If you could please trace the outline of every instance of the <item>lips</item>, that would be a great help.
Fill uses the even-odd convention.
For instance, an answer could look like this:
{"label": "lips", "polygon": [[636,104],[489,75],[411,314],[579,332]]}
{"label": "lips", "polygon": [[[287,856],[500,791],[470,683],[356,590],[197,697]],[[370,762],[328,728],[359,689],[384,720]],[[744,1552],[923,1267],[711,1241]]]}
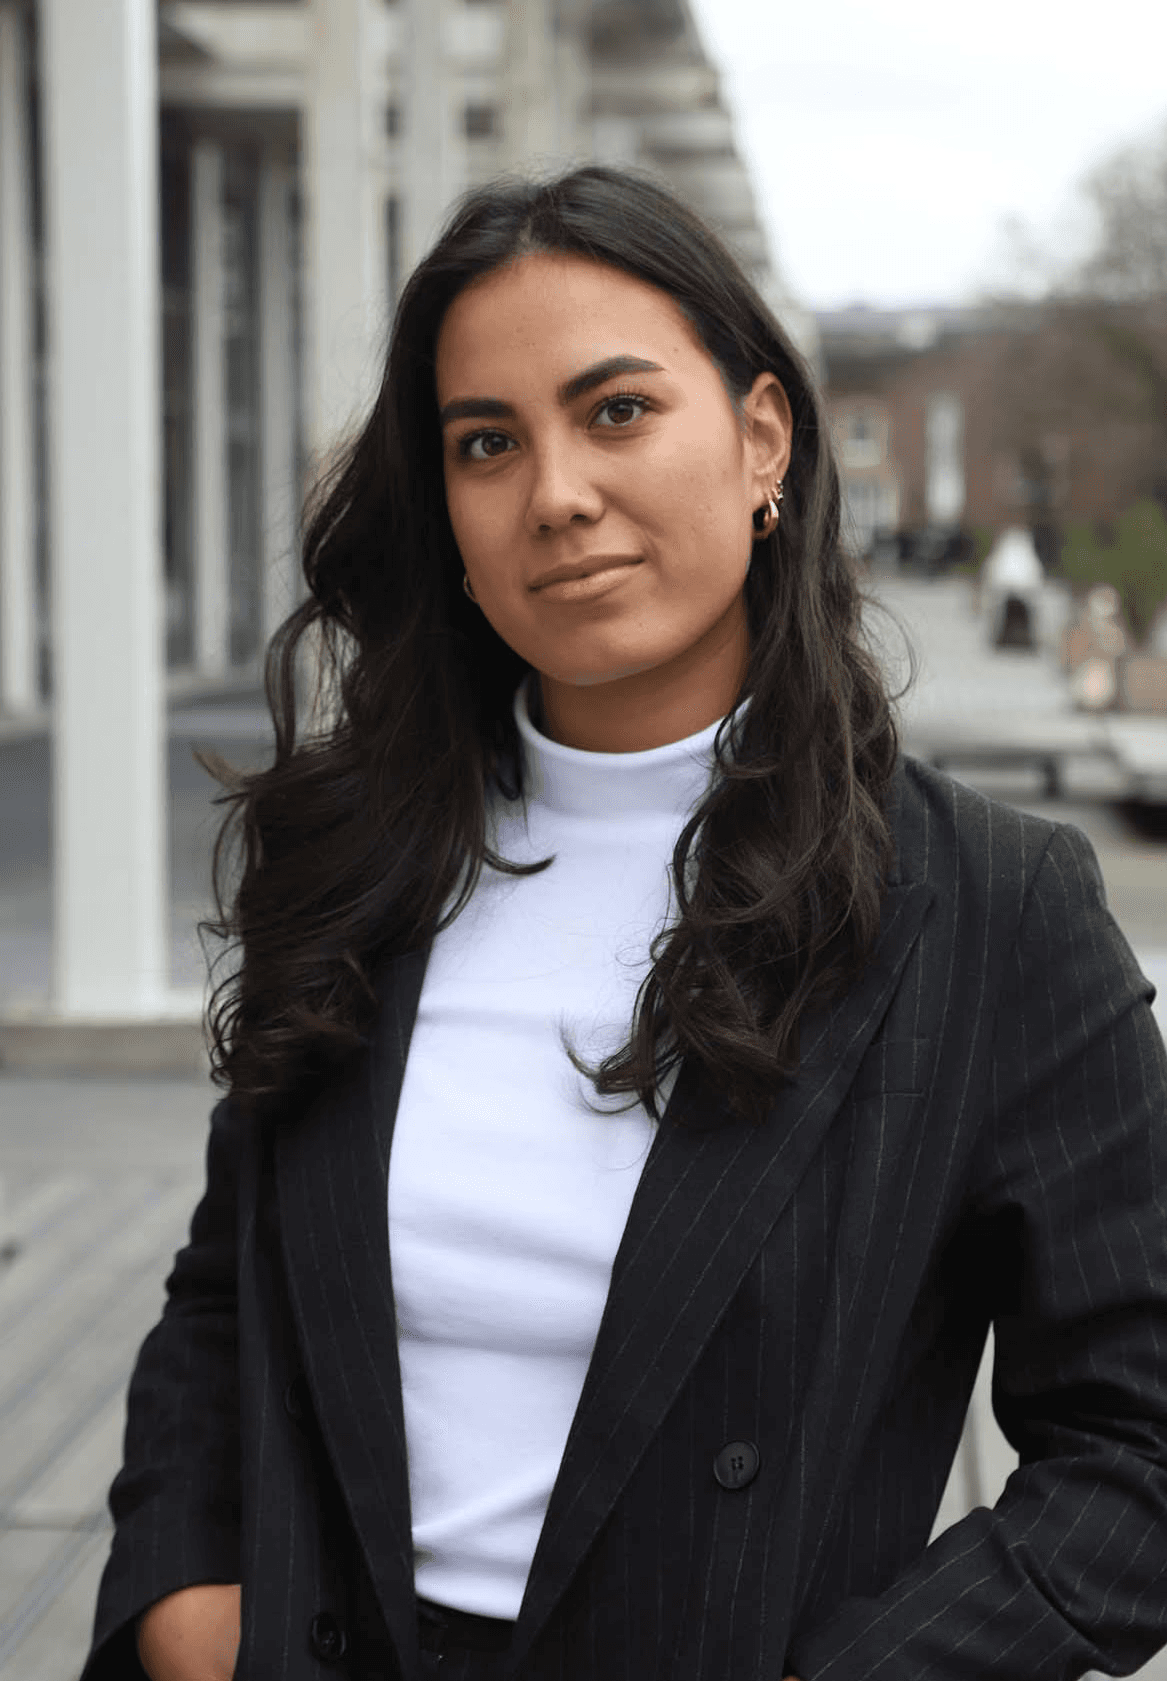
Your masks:
{"label": "lips", "polygon": [[639,556],[602,555],[563,564],[539,575],[528,587],[533,591],[538,591],[550,585],[585,579],[595,574],[634,566],[640,563]]}

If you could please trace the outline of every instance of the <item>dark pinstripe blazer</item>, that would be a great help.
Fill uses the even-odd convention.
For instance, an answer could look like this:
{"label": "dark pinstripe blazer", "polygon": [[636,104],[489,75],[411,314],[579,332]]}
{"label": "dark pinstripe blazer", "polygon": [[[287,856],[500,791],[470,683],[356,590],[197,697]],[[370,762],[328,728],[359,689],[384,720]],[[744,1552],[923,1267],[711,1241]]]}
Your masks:
{"label": "dark pinstripe blazer", "polygon": [[[1024,817],[907,760],[896,783],[897,865],[875,958],[843,1001],[804,1023],[802,1067],[761,1128],[730,1122],[688,1065],[646,1163],[614,1266],[606,1310],[531,1570],[510,1659],[518,1681],[852,1681],[1063,1680],[1092,1668],[1129,1674],[1167,1637],[1167,1078],[1146,984],[1106,909],[1094,855],[1078,832]],[[213,1115],[207,1188],[131,1384],[125,1464],[110,1493],[116,1527],[85,1681],[136,1674],[130,1620],[158,1596],[198,1580],[243,1580],[242,1678],[418,1677],[408,1484],[386,1223],[386,1180],[394,1114],[425,964],[419,955],[391,966],[377,1041],[340,1089],[269,1130],[244,1126],[226,1103]],[[994,1407],[1022,1462],[994,1510],[979,1509],[927,1546],[990,1321],[997,1327]],[[739,1488],[721,1485],[713,1461],[733,1442],[754,1444],[757,1473]]]}

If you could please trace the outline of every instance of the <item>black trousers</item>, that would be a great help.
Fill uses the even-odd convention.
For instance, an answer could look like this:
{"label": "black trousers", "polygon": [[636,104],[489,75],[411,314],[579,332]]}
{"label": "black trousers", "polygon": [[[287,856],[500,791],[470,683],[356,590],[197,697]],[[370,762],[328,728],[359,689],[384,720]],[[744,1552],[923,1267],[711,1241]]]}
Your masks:
{"label": "black trousers", "polygon": [[514,1625],[510,1622],[463,1612],[418,1598],[418,1622],[423,1674],[427,1681],[499,1681]]}

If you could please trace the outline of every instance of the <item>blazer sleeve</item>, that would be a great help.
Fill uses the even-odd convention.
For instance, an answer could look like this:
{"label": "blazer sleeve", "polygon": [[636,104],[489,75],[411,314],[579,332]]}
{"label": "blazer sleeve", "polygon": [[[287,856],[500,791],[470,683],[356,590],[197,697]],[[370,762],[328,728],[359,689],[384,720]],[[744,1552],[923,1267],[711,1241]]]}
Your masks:
{"label": "blazer sleeve", "polygon": [[845,1600],[828,1625],[793,1644],[789,1667],[805,1681],[941,1681],[1067,1681],[1091,1669],[1129,1676],[1167,1640],[1167,1070],[1162,1039],[1148,1006],[1154,994],[1106,907],[1098,865],[1085,836],[1062,827],[1053,835],[1034,874],[998,1001],[989,1084],[989,1116],[969,1197],[990,1284],[995,1332],[994,1411],[1020,1462],[994,1509],[978,1508],[943,1534],[880,1597]]}
{"label": "blazer sleeve", "polygon": [[240,1471],[236,1253],[241,1124],[229,1104],[223,1103],[212,1113],[205,1192],[193,1216],[188,1245],[176,1255],[161,1319],[143,1342],[129,1386],[123,1463],[108,1496],[116,1531],[99,1591],[92,1648],[81,1681],[118,1681],[145,1676],[136,1655],[136,1618],[165,1594],[196,1583],[240,1581]]}

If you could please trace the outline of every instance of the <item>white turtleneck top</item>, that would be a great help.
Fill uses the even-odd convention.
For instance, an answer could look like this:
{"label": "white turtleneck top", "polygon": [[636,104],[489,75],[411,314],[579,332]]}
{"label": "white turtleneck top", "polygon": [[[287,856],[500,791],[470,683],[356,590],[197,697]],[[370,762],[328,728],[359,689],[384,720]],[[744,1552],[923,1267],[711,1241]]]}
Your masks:
{"label": "white turtleneck top", "polygon": [[555,744],[531,724],[523,685],[514,702],[524,762],[526,802],[497,799],[490,813],[496,847],[510,861],[555,859],[543,873],[518,878],[485,869],[465,910],[434,941],[423,985],[395,1125],[388,1186],[388,1215],[408,1454],[417,1593],[438,1602],[498,1618],[515,1619],[604,1308],[613,1262],[653,1133],[645,1108],[596,1114],[594,1088],[573,1069],[561,1042],[561,1026],[584,1057],[595,1060],[623,1044],[649,963],[649,943],[671,916],[669,862],[680,829],[709,784],[717,725],[663,748],[628,754],[590,753]]}

